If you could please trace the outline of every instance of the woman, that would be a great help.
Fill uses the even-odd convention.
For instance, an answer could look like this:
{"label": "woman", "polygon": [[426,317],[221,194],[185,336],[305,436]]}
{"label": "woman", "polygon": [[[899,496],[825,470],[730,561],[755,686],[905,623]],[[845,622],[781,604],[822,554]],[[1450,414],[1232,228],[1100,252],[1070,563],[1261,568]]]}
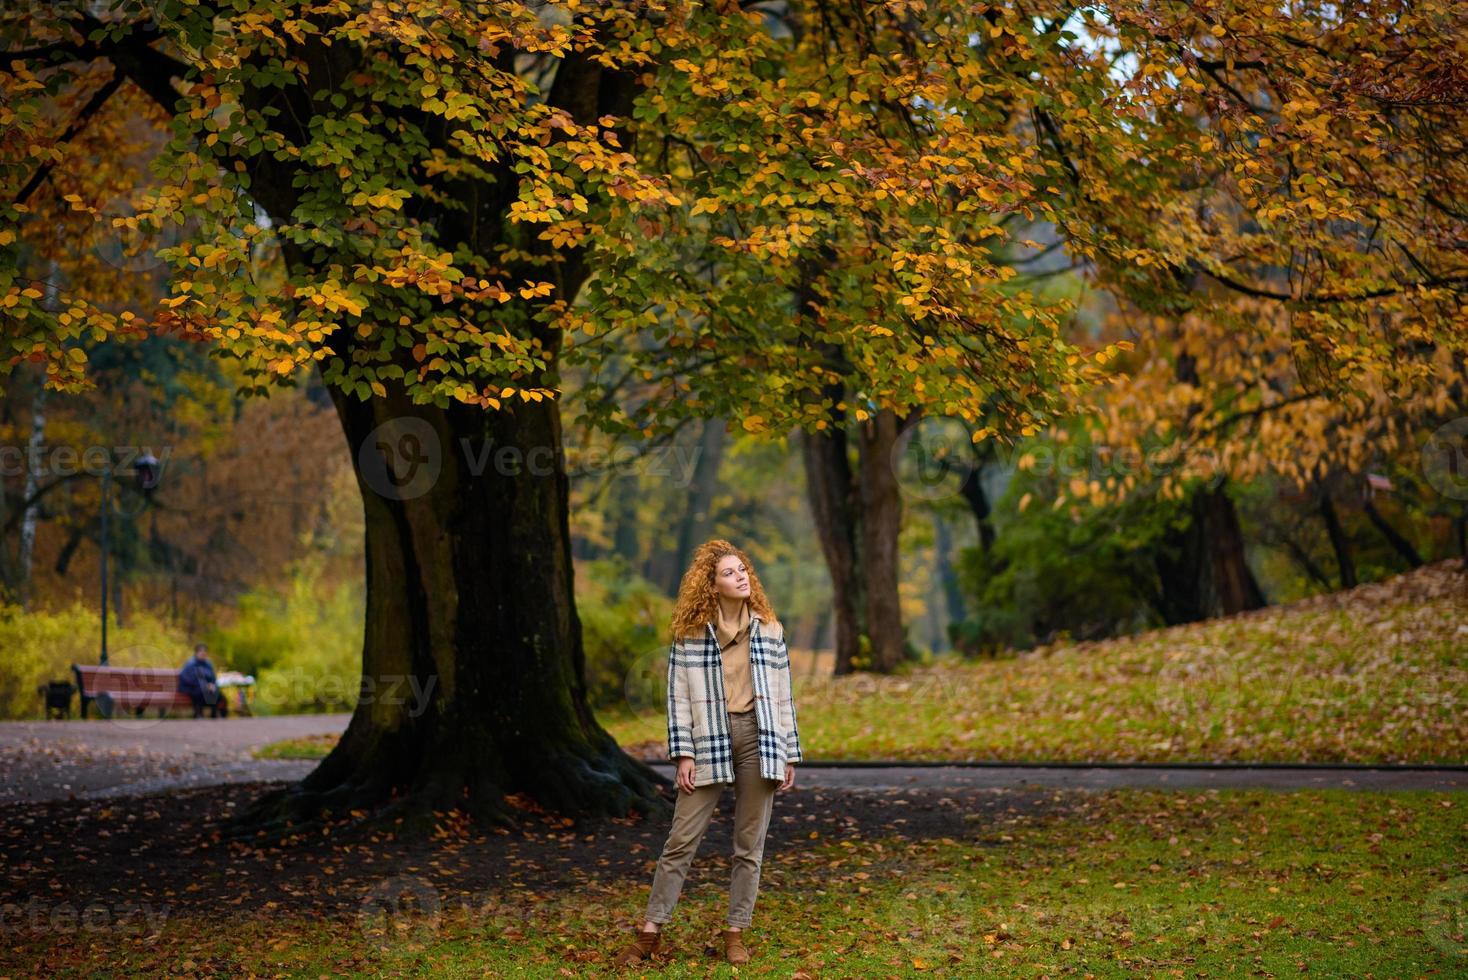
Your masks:
{"label": "woman", "polygon": [[743,552],[725,540],[715,539],[700,546],[683,578],[673,616],[667,695],[668,757],[677,763],[676,783],[679,791],[671,828],[657,865],[643,922],[633,941],[619,952],[614,964],[624,965],[653,956],[659,945],[662,925],[670,920],[687,872],[724,786],[733,783],[735,794],[732,876],[727,928],[722,930],[726,959],[733,964],[750,961],[742,936],[751,923],[766,835],[776,790],[794,786],[795,766],[802,759],[791,686],[789,660],[781,626]]}

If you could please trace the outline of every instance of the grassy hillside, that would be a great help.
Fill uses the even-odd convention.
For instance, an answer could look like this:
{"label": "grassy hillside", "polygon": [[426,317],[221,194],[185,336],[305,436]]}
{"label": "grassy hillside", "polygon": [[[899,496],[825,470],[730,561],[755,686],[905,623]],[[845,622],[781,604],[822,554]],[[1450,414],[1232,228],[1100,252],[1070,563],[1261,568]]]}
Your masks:
{"label": "grassy hillside", "polygon": [[[812,660],[795,652],[797,713],[807,760],[881,758],[953,760],[1468,762],[1468,577],[1452,559],[1390,579],[1251,613],[1105,641],[1054,646],[995,661],[944,662],[891,677],[854,676],[835,679],[808,676]],[[665,721],[661,712],[602,720],[629,750],[660,760],[665,750]]]}

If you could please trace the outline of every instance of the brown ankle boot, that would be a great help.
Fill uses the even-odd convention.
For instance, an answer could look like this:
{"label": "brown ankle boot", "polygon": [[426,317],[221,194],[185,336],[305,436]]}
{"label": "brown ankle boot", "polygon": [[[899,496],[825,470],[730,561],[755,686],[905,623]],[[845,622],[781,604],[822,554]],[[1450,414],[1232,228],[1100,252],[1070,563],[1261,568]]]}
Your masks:
{"label": "brown ankle boot", "polygon": [[632,964],[652,957],[659,948],[661,936],[661,929],[653,932],[646,932],[639,927],[634,927],[635,940],[622,948],[613,960],[613,966],[623,966]]}
{"label": "brown ankle boot", "polygon": [[750,955],[743,942],[744,930],[722,929],[722,935],[724,940],[726,961],[732,964],[741,964],[750,962]]}

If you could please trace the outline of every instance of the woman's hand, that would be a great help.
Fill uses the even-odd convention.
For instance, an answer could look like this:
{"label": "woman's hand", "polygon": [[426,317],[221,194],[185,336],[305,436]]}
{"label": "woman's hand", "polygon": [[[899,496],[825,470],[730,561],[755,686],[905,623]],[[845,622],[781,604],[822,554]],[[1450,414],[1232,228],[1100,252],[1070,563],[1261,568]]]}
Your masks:
{"label": "woman's hand", "polygon": [[686,793],[694,792],[695,761],[692,757],[680,756],[677,761],[676,785]]}
{"label": "woman's hand", "polygon": [[783,781],[778,788],[780,790],[788,789],[794,785],[795,781],[795,763],[786,763],[785,776]]}

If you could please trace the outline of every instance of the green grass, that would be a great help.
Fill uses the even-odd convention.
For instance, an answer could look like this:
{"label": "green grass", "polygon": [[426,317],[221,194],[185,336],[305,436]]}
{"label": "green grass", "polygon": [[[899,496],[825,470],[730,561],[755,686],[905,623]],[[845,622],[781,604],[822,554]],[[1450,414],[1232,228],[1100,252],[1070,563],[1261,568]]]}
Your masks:
{"label": "green grass", "polygon": [[[1453,794],[1237,791],[1177,792],[1122,790],[1080,795],[1085,803],[1065,816],[1014,816],[979,826],[962,840],[808,840],[767,853],[750,942],[755,958],[738,975],[811,976],[1166,977],[1279,976],[1376,977],[1463,976],[1468,970],[1468,839],[1461,800]],[[220,914],[172,917],[153,935],[107,935],[80,930],[59,944],[49,932],[12,931],[0,956],[0,975],[45,957],[50,977],[176,975],[189,972],[279,976],[576,977],[614,974],[607,963],[646,901],[650,875],[550,893],[507,891],[462,897],[424,884],[427,911],[379,915],[366,903],[359,914],[319,921],[282,907],[254,915]],[[727,895],[720,880],[687,890],[665,934],[680,952],[666,964],[622,975],[733,976],[734,968],[699,954],[704,940],[720,923]]]}
{"label": "green grass", "polygon": [[[1468,758],[1468,585],[1454,562],[1439,563],[1396,578],[1249,614],[1104,641],[1059,645],[993,661],[913,666],[898,676],[854,675],[841,678],[812,676],[810,658],[793,654],[798,719],[806,760],[883,758],[948,760],[1465,762]],[[665,716],[655,712],[638,715],[607,713],[600,720],[622,744],[659,760],[665,750]]]}
{"label": "green grass", "polygon": [[338,735],[309,735],[274,742],[252,749],[252,756],[261,759],[315,759],[324,758],[337,743]]}

